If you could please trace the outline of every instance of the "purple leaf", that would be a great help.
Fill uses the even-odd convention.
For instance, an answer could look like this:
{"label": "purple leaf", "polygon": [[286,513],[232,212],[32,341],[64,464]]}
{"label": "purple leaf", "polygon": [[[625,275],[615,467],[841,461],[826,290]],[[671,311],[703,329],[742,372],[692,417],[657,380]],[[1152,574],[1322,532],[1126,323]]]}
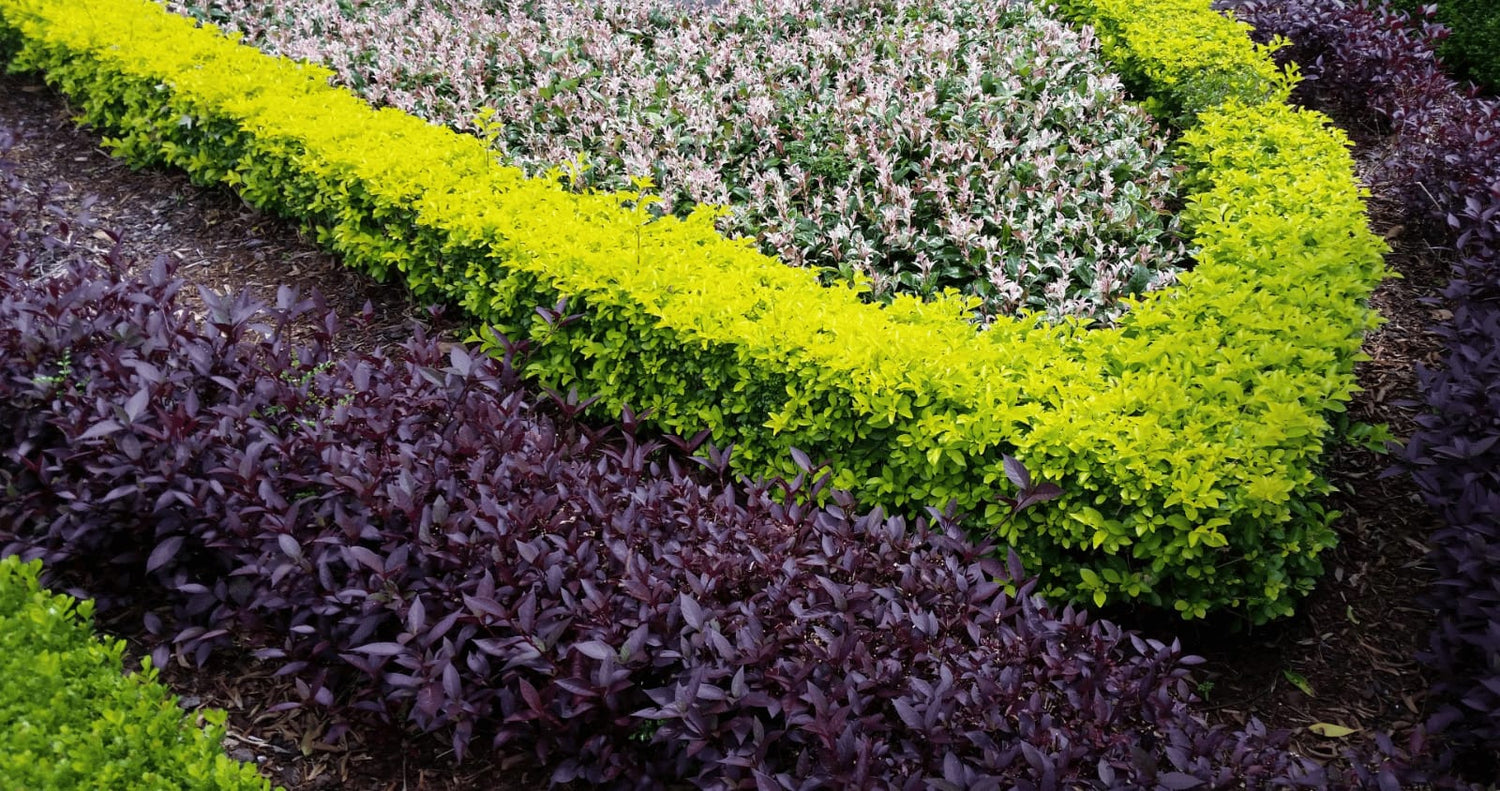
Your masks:
{"label": "purple leaf", "polygon": [[381,657],[391,657],[407,653],[407,648],[400,644],[392,642],[377,642],[351,648],[354,652]]}
{"label": "purple leaf", "polygon": [[294,560],[302,558],[302,550],[296,539],[287,534],[281,534],[277,536],[277,543],[282,552]]}
{"label": "purple leaf", "polygon": [[149,403],[150,395],[150,391],[144,388],[135,393],[125,404],[123,410],[126,417],[130,423],[134,423],[137,419],[145,410]]}
{"label": "purple leaf", "polygon": [[77,438],[80,442],[107,436],[121,430],[124,426],[112,420],[105,420],[93,425]]}
{"label": "purple leaf", "polygon": [[1191,775],[1175,771],[1162,774],[1158,778],[1158,784],[1163,788],[1173,791],[1183,791],[1201,786],[1205,781]]}
{"label": "purple leaf", "polygon": [[691,629],[701,630],[705,621],[705,616],[703,610],[691,596],[684,592],[679,597],[680,605],[684,620]]}
{"label": "purple leaf", "polygon": [[155,547],[148,558],[146,564],[146,572],[154,572],[174,560],[185,539],[180,536],[173,536],[164,540]]}
{"label": "purple leaf", "polygon": [[1029,471],[1019,460],[1009,455],[1002,455],[1004,471],[1007,477],[1015,486],[1024,491],[1030,488],[1031,478]]}
{"label": "purple leaf", "polygon": [[588,641],[577,644],[575,647],[579,652],[593,659],[601,661],[608,659],[615,658],[617,654],[616,650],[608,644],[598,641]]}

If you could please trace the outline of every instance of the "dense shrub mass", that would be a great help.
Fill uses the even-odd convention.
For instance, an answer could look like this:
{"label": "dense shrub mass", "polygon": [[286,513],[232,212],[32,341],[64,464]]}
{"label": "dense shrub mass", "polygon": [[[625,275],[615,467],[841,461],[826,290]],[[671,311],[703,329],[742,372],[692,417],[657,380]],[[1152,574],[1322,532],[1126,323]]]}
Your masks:
{"label": "dense shrub mass", "polygon": [[91,629],[92,603],[48,593],[38,586],[39,564],[23,564],[14,556],[0,558],[0,725],[0,789],[7,791],[47,791],[159,789],[227,791],[271,789],[253,767],[230,760],[222,751],[224,713],[201,711],[206,727],[188,724],[175,698],[157,682],[150,666],[134,676],[123,675],[123,641],[95,639]]}
{"label": "dense shrub mass", "polygon": [[1267,56],[1273,48],[1249,50],[1238,26],[1205,14],[1205,3],[1193,0],[1060,0],[1056,6],[1074,21],[1095,27],[1103,53],[1134,91],[1155,114],[1171,119],[1179,126],[1190,126],[1199,113],[1232,101],[1254,106],[1283,99],[1290,83]]}
{"label": "dense shrub mass", "polygon": [[[716,233],[706,209],[684,219],[652,216],[641,194],[577,195],[497,164],[482,142],[389,109],[379,111],[326,82],[328,72],[259,54],[143,0],[0,0],[0,21],[15,44],[10,69],[44,72],[108,138],[111,149],[133,162],[182,166],[197,180],[232,185],[248,202],[299,220],[349,263],[381,276],[401,272],[415,292],[447,299],[534,346],[525,373],[549,386],[596,395],[598,416],[633,405],[670,433],[709,432],[720,447],[733,443],[737,471],[794,473],[790,447],[828,461],[837,486],[908,516],[956,501],[976,533],[997,535],[1043,577],[1045,595],[1102,603],[1134,601],[1199,617],[1214,609],[1235,609],[1257,622],[1285,615],[1321,572],[1317,555],[1333,541],[1329,514],[1312,499],[1327,487],[1317,473],[1327,420],[1350,396],[1361,333],[1376,322],[1364,299],[1382,274],[1381,241],[1368,232],[1345,141],[1319,116],[1284,104],[1289,85],[1237,26],[1198,0],[1102,1],[1076,11],[1099,24],[1135,80],[1194,126],[1183,138],[1194,195],[1184,216],[1202,252],[1178,289],[1153,293],[1127,311],[1113,329],[1084,332],[1076,321],[1053,326],[1002,317],[977,333],[959,300],[898,298],[881,308]],[[1011,455],[1065,491],[1056,504],[1011,521],[1001,500],[1016,495],[1004,468]],[[1225,67],[1229,76],[1200,71],[1205,62]],[[562,314],[534,310],[563,302]]]}
{"label": "dense shrub mass", "polygon": [[1448,35],[1438,49],[1446,66],[1454,70],[1457,76],[1484,84],[1491,89],[1500,88],[1500,6],[1488,0],[1443,0],[1435,3],[1418,0],[1393,0],[1392,7],[1415,16],[1425,15],[1426,9],[1434,9],[1434,19],[1446,28]]}
{"label": "dense shrub mass", "polygon": [[[328,356],[330,317],[298,344],[281,332],[310,307],[288,296],[270,313],[243,299],[206,295],[202,320],[182,309],[165,259],[132,277],[119,265],[73,264],[45,279],[6,261],[0,272],[0,479],[0,554],[44,559],[54,572],[151,607],[146,625],[166,643],[199,660],[229,641],[253,648],[296,678],[306,704],[389,713],[420,729],[448,733],[460,755],[475,743],[530,750],[554,770],[552,780],[630,787],[687,782],[701,787],[1034,788],[1267,788],[1320,780],[1320,770],[1287,753],[1255,726],[1241,733],[1209,728],[1192,715],[1188,656],[1075,611],[1049,609],[990,546],[967,543],[947,516],[916,522],[859,510],[847,494],[834,492],[826,509],[780,504],[788,491],[825,488],[827,479],[731,486],[722,453],[709,448],[694,464],[625,435],[587,430],[559,416],[578,411],[567,399],[544,409],[526,397],[510,364],[417,335],[398,355]],[[1013,464],[1026,499],[1050,496]]]}
{"label": "dense shrub mass", "polygon": [[728,205],[720,229],[758,239],[763,250],[786,263],[867,278],[876,297],[899,291],[930,296],[947,286],[982,298],[984,314],[1030,310],[1109,318],[1124,308],[1121,299],[1170,282],[1183,254],[1167,234],[1171,163],[1147,116],[1124,101],[1118,81],[1100,61],[1093,40],[1045,17],[1026,0],[838,0],[814,5],[796,0],[727,0],[707,9],[675,0],[401,2],[352,4],[330,0],[181,0],[168,6],[238,31],[269,51],[325,64],[360,95],[462,129],[487,112],[478,129],[506,159],[535,174],[581,159],[571,178],[575,187],[630,190],[638,176],[654,179],[666,210],[684,216],[697,203]]}
{"label": "dense shrub mass", "polygon": [[1294,57],[1316,75],[1317,90],[1354,107],[1368,108],[1389,121],[1394,139],[1376,177],[1395,185],[1407,185],[1408,211],[1415,226],[1425,219],[1450,229],[1461,258],[1444,293],[1453,318],[1437,328],[1450,346],[1441,368],[1421,372],[1421,383],[1430,411],[1407,447],[1406,460],[1425,497],[1448,525],[1431,537],[1440,578],[1432,596],[1441,617],[1428,658],[1440,672],[1439,697],[1452,705],[1438,718],[1451,723],[1444,738],[1467,749],[1497,777],[1496,755],[1500,753],[1500,386],[1500,150],[1500,103],[1471,96],[1445,76],[1434,54],[1437,31],[1383,9],[1363,5],[1340,8],[1312,2],[1243,3],[1233,6],[1264,33],[1286,35],[1295,42]]}

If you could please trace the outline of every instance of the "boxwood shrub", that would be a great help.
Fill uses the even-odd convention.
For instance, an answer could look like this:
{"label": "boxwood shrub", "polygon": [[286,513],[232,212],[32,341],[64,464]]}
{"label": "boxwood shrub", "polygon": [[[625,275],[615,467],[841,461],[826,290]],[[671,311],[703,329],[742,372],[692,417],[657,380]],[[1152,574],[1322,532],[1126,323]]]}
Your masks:
{"label": "boxwood shrub", "polygon": [[[1189,124],[1181,152],[1197,191],[1184,217],[1201,252],[1180,286],[1140,301],[1109,331],[999,320],[981,334],[966,319],[971,304],[954,298],[870,306],[850,287],[820,287],[810,272],[789,268],[715,232],[708,207],[685,219],[653,219],[646,194],[578,195],[496,164],[481,142],[366,103],[327,85],[328,73],[257,53],[143,0],[0,0],[0,30],[19,43],[8,68],[45,73],[126,159],[183,166],[197,181],[230,184],[250,203],[298,219],[349,262],[382,277],[399,272],[418,293],[446,297],[503,332],[536,344],[525,373],[552,388],[590,393],[606,417],[628,404],[671,433],[709,432],[719,446],[734,444],[740,471],[796,474],[788,449],[803,448],[861,501],[909,514],[951,503],[972,514],[971,528],[1012,544],[1051,595],[1103,604],[1135,600],[1196,616],[1231,608],[1258,622],[1286,614],[1321,571],[1317,555],[1333,541],[1317,468],[1330,410],[1340,410],[1351,392],[1361,333],[1376,323],[1364,300],[1382,274],[1382,243],[1368,231],[1345,140],[1318,115],[1291,109],[1283,102],[1290,85],[1235,25],[1198,0],[1072,3],[1077,18],[1098,23],[1108,51],[1161,108]],[[1007,522],[1007,454],[1065,490],[1055,505]],[[562,317],[533,310],[564,301]]]}
{"label": "boxwood shrub", "polygon": [[225,714],[219,711],[201,710],[202,725],[190,721],[169,691],[155,681],[155,672],[148,662],[138,674],[126,675],[123,670],[123,641],[96,638],[91,630],[92,603],[44,591],[37,582],[41,564],[11,556],[0,558],[0,724],[0,788],[9,791],[45,791],[163,789],[206,791],[266,790],[272,787],[252,766],[231,760],[223,752]]}

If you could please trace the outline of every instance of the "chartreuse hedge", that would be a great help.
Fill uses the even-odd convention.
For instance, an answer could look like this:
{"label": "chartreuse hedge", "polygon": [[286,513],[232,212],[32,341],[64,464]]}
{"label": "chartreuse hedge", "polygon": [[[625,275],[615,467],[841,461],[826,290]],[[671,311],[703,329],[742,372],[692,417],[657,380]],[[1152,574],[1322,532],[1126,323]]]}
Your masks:
{"label": "chartreuse hedge", "polygon": [[[1284,102],[1290,86],[1236,24],[1210,12],[1207,0],[1074,3],[1074,15],[1099,25],[1111,53],[1163,110],[1190,121],[1180,149],[1196,191],[1186,216],[1202,254],[1180,287],[1139,302],[1115,329],[1093,330],[1016,319],[977,332],[958,298],[871,306],[850,286],[821,287],[812,272],[790,268],[714,231],[709,209],[684,220],[652,220],[642,195],[577,195],[494,162],[481,142],[388,109],[376,110],[328,82],[327,71],[264,55],[143,0],[0,0],[0,26],[12,40],[11,70],[44,72],[123,158],[182,166],[199,182],[232,184],[248,202],[299,220],[350,263],[380,276],[399,272],[418,294],[448,298],[506,333],[533,341],[528,373],[549,386],[601,396],[601,410],[650,409],[657,426],[687,434],[710,428],[716,444],[734,443],[741,471],[790,471],[789,447],[829,461],[836,482],[870,503],[908,511],[953,501],[973,515],[970,523],[1013,544],[1050,594],[1099,602],[1138,600],[1196,616],[1227,607],[1258,621],[1287,614],[1320,571],[1317,555],[1334,540],[1315,495],[1324,490],[1316,466],[1328,426],[1323,416],[1349,399],[1361,335],[1375,323],[1364,300],[1382,275],[1382,243],[1368,232],[1345,140],[1318,115],[1292,109]],[[1065,487],[1062,499],[1005,524],[1003,453],[1015,454],[1040,478]],[[565,297],[571,320],[550,321],[534,309]]]}
{"label": "chartreuse hedge", "polygon": [[14,555],[0,560],[0,791],[75,791],[79,789],[139,789],[225,791],[272,788],[252,767],[229,759],[222,749],[225,715],[220,711],[203,711],[204,727],[190,724],[169,691],[155,681],[155,673],[149,666],[137,675],[125,676],[122,667],[123,641],[95,639],[91,629],[92,603],[46,592],[38,585],[39,561],[25,564]]}

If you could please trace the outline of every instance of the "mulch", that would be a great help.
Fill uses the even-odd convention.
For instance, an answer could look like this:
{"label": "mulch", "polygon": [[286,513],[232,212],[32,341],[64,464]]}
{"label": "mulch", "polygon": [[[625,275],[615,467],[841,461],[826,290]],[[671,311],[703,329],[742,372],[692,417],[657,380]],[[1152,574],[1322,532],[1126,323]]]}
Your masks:
{"label": "mulch", "polygon": [[[98,135],[78,128],[61,98],[38,80],[0,75],[0,120],[18,136],[12,156],[27,181],[61,186],[60,204],[78,209],[89,195],[96,199],[89,210],[98,228],[121,232],[120,246],[125,259],[144,266],[162,254],[177,260],[179,276],[191,284],[222,292],[247,290],[268,304],[275,304],[279,286],[293,286],[303,297],[318,291],[341,317],[358,315],[368,302],[374,310],[374,320],[362,331],[348,333],[346,348],[366,350],[398,344],[410,335],[413,320],[432,328],[432,318],[413,301],[402,282],[384,284],[348,269],[283,220],[260,213],[226,189],[197,187],[183,173],[157,168],[135,170],[105,153]],[[103,237],[87,241],[102,252],[111,246]]]}
{"label": "mulch", "polygon": [[[1305,755],[1331,760],[1370,731],[1406,732],[1422,720],[1428,680],[1414,656],[1424,646],[1434,618],[1419,602],[1431,576],[1423,541],[1437,525],[1406,476],[1381,476],[1396,458],[1345,445],[1332,450],[1326,474],[1338,488],[1328,505],[1344,513],[1336,525],[1342,543],[1324,557],[1328,575],[1294,618],[1256,629],[1223,620],[1188,624],[1120,613],[1118,618],[1155,636],[1178,635],[1186,650],[1209,660],[1196,674],[1208,717],[1231,726],[1253,718],[1291,732],[1294,746]],[[341,266],[288,224],[255,211],[226,190],[194,187],[182,174],[157,170],[134,172],[101,151],[96,135],[76,129],[61,99],[37,81],[0,77],[0,122],[20,133],[15,157],[26,180],[67,183],[64,203],[97,195],[93,210],[102,227],[122,231],[125,253],[143,263],[163,252],[181,261],[180,275],[192,283],[220,290],[247,288],[271,302],[279,284],[322,293],[341,315],[353,315],[370,301],[377,320],[345,339],[353,349],[390,346],[408,335],[413,321],[430,319],[399,285],[382,285]],[[527,788],[545,784],[545,775],[525,762],[506,765],[471,759],[457,766],[444,745],[433,740],[408,740],[388,724],[361,723],[336,747],[317,742],[328,723],[310,712],[267,713],[273,704],[295,698],[288,684],[248,657],[217,658],[205,669],[169,666],[163,674],[188,704],[220,707],[230,712],[229,754],[260,764],[273,781],[293,791],[320,789],[466,789]],[[1398,225],[1398,208],[1374,185],[1373,224],[1393,244],[1389,265],[1403,276],[1383,284],[1371,300],[1388,321],[1364,345],[1370,359],[1357,368],[1361,391],[1349,407],[1350,420],[1388,424],[1399,439],[1409,436],[1419,409],[1414,366],[1437,364],[1441,345],[1428,329],[1443,309],[1423,301],[1438,294],[1450,262],[1448,252],[1425,243],[1423,233]],[[1370,129],[1355,129],[1363,163],[1378,159],[1380,137]],[[1320,721],[1359,730],[1345,739],[1321,737],[1307,729]],[[100,622],[128,639],[135,633],[128,613]]]}

